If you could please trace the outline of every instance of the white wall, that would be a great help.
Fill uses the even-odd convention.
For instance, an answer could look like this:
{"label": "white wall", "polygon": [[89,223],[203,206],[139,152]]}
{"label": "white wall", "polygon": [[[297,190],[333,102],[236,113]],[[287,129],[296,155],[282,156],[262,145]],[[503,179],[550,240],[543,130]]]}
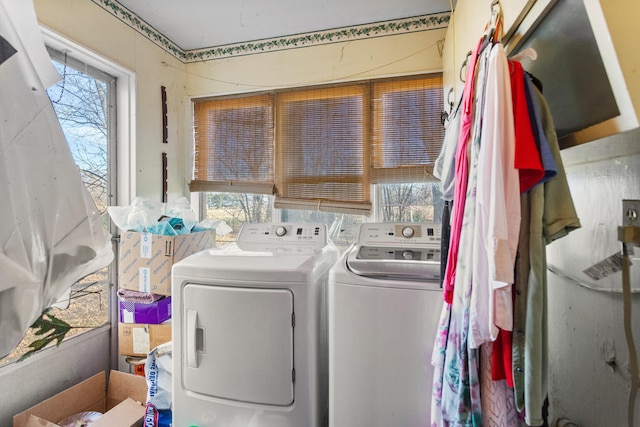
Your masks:
{"label": "white wall", "polygon": [[[591,290],[563,277],[549,273],[548,297],[550,365],[549,382],[550,412],[554,418],[567,417],[583,427],[616,426],[627,425],[627,404],[630,386],[629,357],[623,327],[623,303],[621,293],[621,272],[597,281],[590,280],[582,271],[622,249],[617,237],[617,227],[622,225],[622,199],[640,199],[640,130],[635,130],[561,151],[563,161],[582,228],[551,244],[548,249],[548,262],[560,269],[561,273],[600,290]],[[636,346],[640,348],[640,294],[635,292],[632,296],[632,322]],[[631,271],[632,290],[640,291],[640,248],[636,248]],[[636,403],[635,425],[640,425],[640,404]]]}
{"label": "white wall", "polygon": [[191,97],[260,91],[277,88],[296,87],[328,83],[442,71],[442,61],[438,49],[438,43],[444,40],[446,29],[436,29],[427,31],[351,41],[227,58],[205,62],[187,64],[187,95]]}

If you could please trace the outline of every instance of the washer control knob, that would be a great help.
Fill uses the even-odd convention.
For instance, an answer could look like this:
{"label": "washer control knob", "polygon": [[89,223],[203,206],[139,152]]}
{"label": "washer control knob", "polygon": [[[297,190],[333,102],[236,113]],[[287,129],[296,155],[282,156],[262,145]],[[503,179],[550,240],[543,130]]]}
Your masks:
{"label": "washer control knob", "polygon": [[402,235],[406,238],[410,238],[414,236],[414,229],[411,227],[407,226],[402,229]]}
{"label": "washer control knob", "polygon": [[402,258],[406,260],[413,260],[414,258],[414,252],[409,250],[405,250],[402,254]]}
{"label": "washer control knob", "polygon": [[285,235],[287,231],[286,232],[286,228],[282,226],[278,226],[275,231],[276,235],[279,237],[281,237]]}

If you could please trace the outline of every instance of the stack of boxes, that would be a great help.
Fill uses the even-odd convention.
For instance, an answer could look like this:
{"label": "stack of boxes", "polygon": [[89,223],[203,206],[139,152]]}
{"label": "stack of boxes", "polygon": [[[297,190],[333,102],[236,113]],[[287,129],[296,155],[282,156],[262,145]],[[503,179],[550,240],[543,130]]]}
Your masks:
{"label": "stack of boxes", "polygon": [[120,295],[130,296],[119,301],[120,320],[119,325],[119,351],[123,356],[144,357],[155,347],[171,340],[171,268],[173,264],[192,254],[215,246],[215,230],[205,230],[186,234],[171,236],[129,231],[121,233],[119,260],[119,279]]}

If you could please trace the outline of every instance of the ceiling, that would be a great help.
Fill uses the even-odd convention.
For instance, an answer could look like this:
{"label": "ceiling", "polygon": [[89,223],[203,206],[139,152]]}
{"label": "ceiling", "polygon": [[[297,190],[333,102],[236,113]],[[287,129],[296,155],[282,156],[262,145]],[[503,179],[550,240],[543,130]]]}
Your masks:
{"label": "ceiling", "polygon": [[182,49],[186,51],[313,32],[413,17],[449,11],[454,0],[250,0],[117,0],[121,5],[128,9]]}

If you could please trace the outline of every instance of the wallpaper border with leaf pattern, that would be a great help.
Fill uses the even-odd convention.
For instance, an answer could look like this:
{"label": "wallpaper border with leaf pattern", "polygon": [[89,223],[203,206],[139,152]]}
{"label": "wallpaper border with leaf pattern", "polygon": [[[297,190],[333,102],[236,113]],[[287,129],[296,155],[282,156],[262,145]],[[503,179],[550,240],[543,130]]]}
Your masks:
{"label": "wallpaper border with leaf pattern", "polygon": [[448,12],[395,20],[314,32],[213,47],[185,51],[142,19],[116,1],[110,0],[91,0],[111,14],[184,63],[198,62],[268,52],[349,41],[407,33],[445,28],[449,25],[450,16]]}

